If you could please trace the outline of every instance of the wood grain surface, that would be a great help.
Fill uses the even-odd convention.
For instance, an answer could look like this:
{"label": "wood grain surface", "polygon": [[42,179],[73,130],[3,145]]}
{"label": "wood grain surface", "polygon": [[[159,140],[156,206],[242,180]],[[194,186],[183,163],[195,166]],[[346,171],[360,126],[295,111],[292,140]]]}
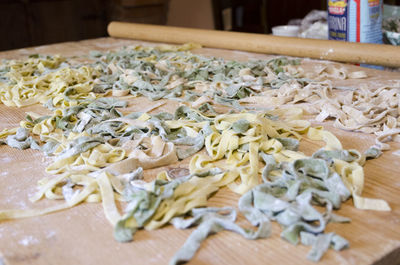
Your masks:
{"label": "wood grain surface", "polygon": [[[182,245],[192,230],[177,230],[170,226],[154,231],[141,230],[136,234],[133,243],[118,243],[113,238],[113,229],[104,216],[101,204],[84,203],[74,208],[45,216],[0,222],[0,264],[12,265],[95,264],[166,264],[173,255]],[[350,248],[339,253],[329,249],[319,264],[400,264],[400,157],[392,154],[394,150],[400,149],[400,144],[391,143],[392,150],[385,152],[380,158],[366,162],[365,168],[365,187],[363,195],[367,197],[386,199],[392,208],[391,212],[362,211],[354,208],[351,200],[347,201],[337,213],[353,219],[349,224],[328,224],[327,231],[334,231],[348,239],[350,243]],[[316,264],[307,260],[306,256],[310,248],[303,246],[294,246],[280,238],[281,227],[274,223],[272,227],[272,234],[270,238],[252,241],[245,239],[236,234],[225,231],[209,237],[189,264]],[[17,209],[41,208],[61,202],[45,200],[32,204],[27,198],[36,191],[36,182],[45,176],[44,169],[51,159],[45,157],[40,151],[28,150],[21,151],[0,145],[0,209]],[[79,42],[65,43],[4,52],[0,53],[0,59],[21,58],[33,53],[58,54],[69,56],[84,54],[91,50],[107,50],[135,44],[155,45],[138,41],[103,38]],[[374,141],[373,135],[343,131],[333,128],[330,121],[322,124],[338,136],[345,148],[353,148],[364,152]],[[356,87],[362,85],[376,86],[389,85],[400,80],[400,73],[366,70],[370,77],[363,80],[334,81],[338,85]],[[27,111],[46,112],[40,105],[17,109],[0,105],[0,129],[16,127]],[[267,59],[267,55],[215,49],[199,49],[193,52],[208,55],[241,60],[256,59]],[[221,189],[210,201],[210,206],[236,206],[239,196],[226,189]],[[145,178],[149,181],[158,172],[166,168],[186,167],[188,159],[177,164],[146,171]],[[130,101],[129,109],[133,111],[139,110],[150,103],[147,99],[140,98]],[[309,155],[321,145],[305,140],[301,145],[301,150]],[[177,103],[170,101],[155,111],[174,111]],[[305,59],[303,64],[306,69],[325,62]],[[243,225],[249,225],[241,215],[238,222]],[[360,69],[356,65],[348,68]]]}

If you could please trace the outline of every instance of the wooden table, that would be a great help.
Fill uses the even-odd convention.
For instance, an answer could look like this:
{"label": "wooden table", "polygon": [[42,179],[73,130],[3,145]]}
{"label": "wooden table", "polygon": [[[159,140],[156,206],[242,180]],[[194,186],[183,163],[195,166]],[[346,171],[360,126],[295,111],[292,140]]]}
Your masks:
{"label": "wooden table", "polygon": [[[113,238],[113,229],[104,216],[101,204],[93,204],[85,203],[68,210],[44,216],[4,222],[0,223],[0,264],[14,265],[21,264],[99,264],[166,264],[173,255],[182,245],[192,230],[177,230],[170,226],[154,231],[139,230],[132,243],[118,243]],[[334,231],[350,240],[350,248],[340,252],[329,250],[321,260],[320,264],[400,264],[400,157],[392,154],[395,149],[400,149],[400,144],[392,143],[392,150],[384,153],[380,158],[368,161],[365,167],[365,189],[363,195],[367,197],[386,199],[392,208],[391,212],[362,211],[354,208],[351,200],[347,201],[337,213],[351,218],[352,222],[348,224],[328,224],[327,231]],[[310,247],[292,245],[278,237],[282,229],[274,222],[272,236],[266,239],[251,241],[230,232],[222,232],[207,239],[191,262],[193,264],[315,264],[305,259]],[[36,191],[36,182],[45,176],[44,169],[51,160],[38,151],[30,150],[21,151],[5,146],[0,146],[0,209],[44,207],[60,202],[45,200],[32,204],[27,198]],[[0,52],[0,58],[21,58],[33,53],[50,54],[60,54],[65,56],[80,55],[92,50],[107,50],[144,42],[104,38],[85,41],[65,43],[4,52]],[[336,134],[343,144],[344,148],[354,148],[364,152],[374,141],[373,135],[343,131],[333,128],[328,121],[324,126]],[[0,105],[0,129],[16,127],[27,111],[45,112],[41,105],[22,108],[10,108]],[[364,80],[340,82],[340,85],[357,86],[362,83],[373,86],[393,83],[400,80],[400,73],[366,70],[371,77]],[[245,60],[252,58],[263,59],[270,57],[266,55],[215,49],[200,49],[193,52],[203,54]],[[237,205],[239,196],[223,188],[210,201],[211,206]],[[139,110],[147,101],[142,98],[130,104],[132,110]],[[303,143],[302,150],[309,155],[319,145]],[[176,105],[169,101],[161,110],[173,110]],[[145,172],[148,180],[161,169]],[[305,69],[318,62],[305,59]],[[244,218],[240,217],[239,223],[245,224]]]}

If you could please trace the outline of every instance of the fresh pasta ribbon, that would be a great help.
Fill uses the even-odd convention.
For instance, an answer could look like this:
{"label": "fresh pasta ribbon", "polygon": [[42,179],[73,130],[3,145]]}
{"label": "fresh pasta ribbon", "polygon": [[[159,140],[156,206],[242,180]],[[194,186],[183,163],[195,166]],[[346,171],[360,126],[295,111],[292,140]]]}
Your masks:
{"label": "fresh pasta ribbon", "polygon": [[3,138],[4,138],[10,135],[15,135],[18,129],[18,127],[10,129],[5,129],[0,132],[0,139]]}
{"label": "fresh pasta ribbon", "polygon": [[69,208],[74,206],[84,201],[91,194],[95,191],[95,185],[92,183],[90,183],[82,190],[72,195],[70,199],[67,202],[50,207],[42,209],[15,210],[4,210],[0,211],[0,220],[4,220],[24,218],[43,215],[51,213]]}
{"label": "fresh pasta ribbon", "polygon": [[98,176],[97,177],[97,182],[100,190],[102,201],[103,207],[106,217],[110,223],[111,223],[114,227],[121,218],[121,216],[119,213],[115,204],[114,192],[107,172],[104,172]]}
{"label": "fresh pasta ribbon", "polygon": [[[352,192],[352,196],[354,201],[354,206],[359,209],[372,210],[386,211],[390,211],[390,207],[386,201],[382,200],[366,198],[360,197],[364,186],[364,173],[363,169],[361,165],[365,162],[365,157],[363,157],[358,153],[359,160],[349,163],[340,159],[334,159],[334,163],[336,170],[340,175],[343,181],[346,185],[348,189]],[[322,130],[322,128],[316,129],[311,127],[308,132],[308,137],[313,140],[322,140],[326,142],[325,150],[342,150],[342,147],[339,140],[331,133],[327,131]]]}
{"label": "fresh pasta ribbon", "polygon": [[334,159],[334,165],[337,171],[341,176],[343,181],[349,190],[351,191],[355,207],[359,209],[368,210],[386,211],[390,211],[391,209],[387,202],[383,200],[379,199],[375,199],[360,197],[364,186],[364,173],[362,168],[359,164],[354,162],[350,163],[346,162],[342,160]]}
{"label": "fresh pasta ribbon", "polygon": [[309,128],[307,136],[308,136],[308,138],[312,140],[323,141],[326,143],[325,149],[328,150],[341,150],[343,149],[341,144],[339,140],[333,134],[328,131],[325,130],[321,127],[317,128]]}

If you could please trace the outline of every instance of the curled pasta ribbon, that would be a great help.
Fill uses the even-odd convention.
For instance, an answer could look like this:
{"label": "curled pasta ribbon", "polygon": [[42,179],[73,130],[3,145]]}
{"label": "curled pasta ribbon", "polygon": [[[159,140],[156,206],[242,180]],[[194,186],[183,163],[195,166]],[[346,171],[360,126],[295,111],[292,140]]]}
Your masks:
{"label": "curled pasta ribbon", "polygon": [[314,67],[315,73],[308,74],[307,76],[314,79],[318,80],[333,79],[338,79],[342,80],[349,79],[360,79],[368,77],[367,73],[364,71],[352,71],[354,72],[349,71],[346,67],[334,64],[327,64],[325,65],[318,65]]}
{"label": "curled pasta ribbon", "polygon": [[0,132],[0,139],[2,138],[6,138],[7,136],[16,134],[16,133],[18,129],[18,127],[10,129],[5,129],[1,131]]}
{"label": "curled pasta ribbon", "polygon": [[364,173],[362,167],[357,163],[349,163],[342,160],[334,159],[334,163],[336,170],[341,176],[343,181],[347,188],[351,191],[353,199],[354,206],[359,209],[367,210],[390,211],[391,209],[387,202],[383,200],[379,199],[373,199],[369,198],[361,197],[361,195],[364,185]]}
{"label": "curled pasta ribbon", "polygon": [[308,138],[312,140],[323,141],[326,143],[325,149],[328,150],[341,150],[343,149],[341,144],[339,140],[337,139],[335,135],[334,135],[328,131],[323,130],[323,127],[314,128],[310,127],[307,134]]}
{"label": "curled pasta ribbon", "polygon": [[394,128],[386,129],[385,127],[384,131],[377,133],[377,137],[375,140],[377,148],[383,150],[388,150],[390,149],[390,145],[386,143],[385,142],[391,139],[392,139],[398,142],[400,141],[400,128]]}
{"label": "curled pasta ribbon", "polygon": [[[357,152],[359,158],[353,162],[349,163],[340,159],[334,159],[334,164],[335,170],[341,177],[346,186],[351,193],[353,198],[354,206],[359,209],[369,210],[390,211],[390,207],[386,201],[379,199],[374,199],[361,197],[362,192],[364,185],[364,173],[363,169],[361,165],[365,162],[365,157]],[[325,150],[341,150],[342,148],[340,141],[331,133],[327,131],[324,131],[321,126],[320,128],[310,128],[308,132],[308,137],[313,140],[321,140],[326,142]]]}
{"label": "curled pasta ribbon", "polygon": [[161,166],[172,164],[178,161],[176,154],[176,149],[174,144],[170,142],[167,143],[162,140],[160,136],[152,136],[150,137],[144,137],[136,143],[137,147],[142,147],[140,148],[134,148],[129,155],[129,157],[133,157],[138,160],[140,165],[143,169],[154,168],[154,165]]}
{"label": "curled pasta ribbon", "polygon": [[38,123],[35,124],[35,123],[27,121],[21,121],[20,124],[21,127],[28,129],[35,135],[42,136],[49,135],[55,132],[60,135],[62,135],[62,130],[56,128],[56,119],[60,117],[62,117],[61,113],[57,113],[57,110],[56,112],[53,116],[46,119],[44,119]]}
{"label": "curled pasta ribbon", "polygon": [[91,181],[86,184],[83,189],[78,192],[74,193],[68,201],[54,206],[42,209],[17,210],[6,210],[0,211],[0,220],[16,219],[36,216],[43,215],[51,213],[69,208],[74,206],[86,200],[96,189],[96,185],[95,181]]}
{"label": "curled pasta ribbon", "polygon": [[113,187],[110,181],[109,177],[110,177],[108,173],[104,172],[98,176],[97,179],[97,183],[99,187],[101,195],[102,203],[103,207],[106,217],[114,227],[121,218],[121,216],[119,213],[115,203],[114,192]]}
{"label": "curled pasta ribbon", "polygon": [[[45,196],[50,199],[66,199],[65,203],[42,209],[18,210],[10,210],[0,211],[0,220],[24,218],[46,214],[70,208],[82,202],[102,202],[106,217],[114,226],[121,217],[117,209],[115,202],[115,198],[120,198],[115,196],[110,180],[110,175],[106,172],[101,173],[95,178],[85,175],[71,175],[70,173],[66,173],[49,180],[42,180],[42,185],[39,190],[34,196],[29,199],[33,202],[36,201]],[[63,185],[67,180],[76,183],[74,184],[84,187],[80,190],[71,190],[70,197],[66,195],[61,194],[61,189],[59,185]]]}

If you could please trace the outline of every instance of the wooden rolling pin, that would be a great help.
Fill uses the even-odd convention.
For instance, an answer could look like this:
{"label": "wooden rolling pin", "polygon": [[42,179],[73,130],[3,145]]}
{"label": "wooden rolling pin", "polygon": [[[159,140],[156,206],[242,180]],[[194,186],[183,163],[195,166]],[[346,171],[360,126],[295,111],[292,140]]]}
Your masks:
{"label": "wooden rolling pin", "polygon": [[108,26],[108,34],[113,37],[126,38],[149,41],[181,44],[191,42],[200,44],[206,47],[229,49],[271,54],[275,54],[299,57],[306,57],[310,58],[352,63],[362,63],[394,67],[400,67],[400,47],[385,45],[322,40],[275,36],[262,34],[233,32],[227,31],[210,30],[187,28],[129,23],[119,22],[111,22]]}

